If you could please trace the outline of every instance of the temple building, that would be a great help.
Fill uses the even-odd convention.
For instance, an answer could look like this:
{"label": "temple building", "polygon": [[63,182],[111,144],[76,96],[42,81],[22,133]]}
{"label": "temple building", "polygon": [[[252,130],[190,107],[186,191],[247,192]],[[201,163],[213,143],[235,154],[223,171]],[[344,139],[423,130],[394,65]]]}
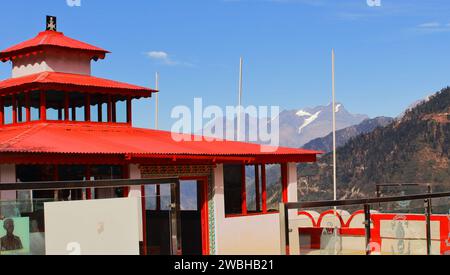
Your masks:
{"label": "temple building", "polygon": [[[266,153],[258,144],[230,141],[176,141],[172,132],[133,127],[132,109],[134,101],[152,97],[158,90],[91,76],[91,61],[100,61],[110,54],[107,50],[73,39],[56,30],[56,17],[47,17],[47,29],[31,39],[1,51],[0,61],[12,64],[11,78],[0,81],[0,183],[20,185],[25,183],[135,179],[147,180],[175,177],[180,179],[182,254],[280,254],[278,202],[297,201],[297,163],[314,162],[320,152],[280,147]],[[134,191],[138,192],[142,200],[142,255],[169,254],[169,222],[166,213],[170,208],[170,190],[163,184],[155,186],[112,188],[98,188],[24,191],[20,189],[0,192],[0,201],[5,202],[32,200],[32,207],[20,207],[7,214],[6,207],[0,207],[0,216],[7,217],[18,215],[30,218],[30,233],[45,233],[43,214],[38,202],[95,200],[127,197]]]}

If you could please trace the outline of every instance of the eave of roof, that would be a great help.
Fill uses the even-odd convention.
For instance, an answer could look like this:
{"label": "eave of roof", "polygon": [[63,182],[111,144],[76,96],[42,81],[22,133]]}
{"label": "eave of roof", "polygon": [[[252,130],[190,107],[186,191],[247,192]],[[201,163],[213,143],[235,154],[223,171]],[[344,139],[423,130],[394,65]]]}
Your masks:
{"label": "eave of roof", "polygon": [[158,92],[156,90],[121,82],[86,75],[52,72],[43,72],[35,74],[16,78],[11,78],[6,80],[0,81],[0,95],[4,95],[27,91],[38,90],[79,91],[77,92],[100,93],[106,93],[127,94],[135,96],[148,97],[153,93]]}
{"label": "eave of roof", "polygon": [[106,54],[110,52],[104,49],[76,40],[66,36],[62,32],[49,31],[45,31],[40,33],[35,37],[6,49],[0,52],[0,61],[5,62],[16,58],[19,56],[41,51],[51,47],[58,48],[62,48],[86,52],[92,54],[92,58],[97,59],[104,59]]}
{"label": "eave of roof", "polygon": [[125,158],[132,159],[158,159],[167,158],[197,160],[212,160],[216,159],[223,160],[268,160],[276,162],[285,162],[289,160],[299,162],[303,160],[314,161],[316,155],[323,153],[317,151],[279,147],[272,147],[273,151],[268,151],[269,147],[262,147],[258,144],[230,141],[208,141],[204,139],[200,141],[176,141],[180,139],[193,140],[194,136],[161,131],[135,128],[128,126],[116,126],[88,123],[33,123],[31,124],[0,128],[0,153],[62,154],[97,155],[121,155]]}

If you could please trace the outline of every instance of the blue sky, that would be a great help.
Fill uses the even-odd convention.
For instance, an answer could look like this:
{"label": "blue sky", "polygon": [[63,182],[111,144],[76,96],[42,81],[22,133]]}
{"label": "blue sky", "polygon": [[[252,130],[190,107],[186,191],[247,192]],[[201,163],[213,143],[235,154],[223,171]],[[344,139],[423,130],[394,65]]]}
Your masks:
{"label": "blue sky", "polygon": [[[412,103],[450,84],[450,2],[446,0],[381,0],[381,7],[369,7],[365,0],[134,0],[125,1],[109,0],[81,0],[81,7],[69,7],[64,0],[31,1],[27,0],[2,1],[0,23],[0,48],[5,48],[32,37],[44,28],[45,15],[58,15],[58,29],[67,35],[113,51],[106,59],[93,64],[93,75],[148,86],[154,86],[154,72],[159,71],[161,75],[161,128],[171,129],[170,112],[175,105],[193,105],[193,97],[203,97],[204,104],[224,106],[237,104],[238,68],[240,55],[245,58],[244,104],[263,105],[278,105],[283,109],[296,109],[328,104],[331,100],[331,72],[330,65],[331,47],[336,49],[337,98],[351,112],[368,114],[373,117],[382,115],[396,116]],[[155,102],[147,100],[135,105],[135,126],[153,127]],[[0,67],[0,79],[10,77],[10,66],[3,63]]]}

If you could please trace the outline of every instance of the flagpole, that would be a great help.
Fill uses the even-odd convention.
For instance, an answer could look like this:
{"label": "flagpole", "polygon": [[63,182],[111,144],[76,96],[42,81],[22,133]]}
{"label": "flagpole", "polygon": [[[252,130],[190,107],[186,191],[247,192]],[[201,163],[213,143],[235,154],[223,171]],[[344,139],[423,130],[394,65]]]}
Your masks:
{"label": "flagpole", "polygon": [[241,118],[242,114],[241,113],[242,105],[243,85],[243,59],[241,56],[240,61],[240,69],[239,82],[238,109],[237,128],[237,141],[241,141]]}
{"label": "flagpole", "polygon": [[159,129],[159,72],[156,72],[155,77],[155,88],[158,92],[156,93],[155,94],[155,129],[157,130]]}
{"label": "flagpole", "polygon": [[[333,191],[334,201],[337,201],[337,173],[336,140],[336,111],[335,88],[335,52],[333,48],[332,50],[332,99],[333,129]],[[336,255],[338,254],[337,241],[338,238],[337,235],[338,228],[335,224],[334,231],[334,254]],[[334,207],[334,214],[337,219],[337,207]]]}
{"label": "flagpole", "polygon": [[335,53],[333,48],[332,51],[332,101],[333,125],[333,187],[334,201],[338,200],[337,199],[337,164],[336,143],[336,110],[335,89]]}

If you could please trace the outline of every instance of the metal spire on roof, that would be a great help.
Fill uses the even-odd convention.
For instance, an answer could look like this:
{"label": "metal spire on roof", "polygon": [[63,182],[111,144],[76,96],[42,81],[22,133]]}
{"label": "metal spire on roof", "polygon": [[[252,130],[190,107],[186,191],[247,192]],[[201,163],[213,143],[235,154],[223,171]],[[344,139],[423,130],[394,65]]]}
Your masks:
{"label": "metal spire on roof", "polygon": [[[155,93],[155,129],[158,130],[159,128],[159,92]],[[156,72],[156,83],[155,88],[158,92],[159,90],[159,72]]]}
{"label": "metal spire on roof", "polygon": [[47,16],[46,19],[46,31],[57,31],[57,18],[54,16]]}
{"label": "metal spire on roof", "polygon": [[240,59],[240,66],[239,81],[239,85],[238,104],[238,108],[237,127],[237,141],[241,141],[241,136],[242,110],[240,109],[244,108],[242,106],[243,84],[243,63],[244,61],[242,57]]}

